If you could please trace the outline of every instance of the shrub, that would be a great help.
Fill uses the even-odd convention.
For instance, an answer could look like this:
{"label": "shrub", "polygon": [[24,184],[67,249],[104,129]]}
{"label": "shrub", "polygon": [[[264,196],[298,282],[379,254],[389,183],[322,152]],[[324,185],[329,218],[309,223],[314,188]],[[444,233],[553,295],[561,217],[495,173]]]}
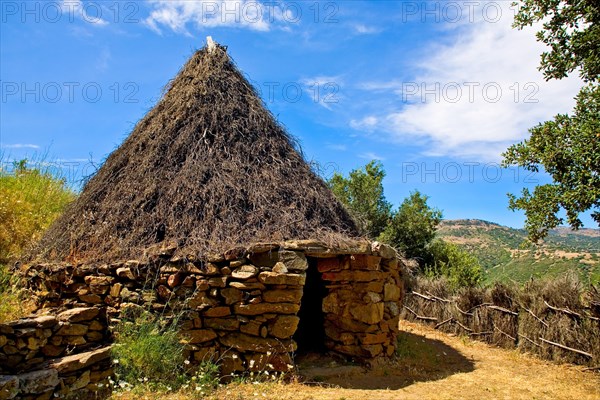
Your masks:
{"label": "shrub", "polygon": [[441,222],[442,212],[436,208],[430,207],[427,203],[429,197],[415,190],[402,203],[396,212],[392,213],[390,220],[385,229],[380,236],[379,240],[392,245],[402,251],[406,257],[418,259],[421,265],[431,261],[431,256],[428,250],[428,246],[435,237],[437,226]]}
{"label": "shrub", "polygon": [[65,180],[58,177],[40,167],[31,168],[27,166],[27,159],[14,163],[14,168],[10,171],[0,168],[0,263],[6,263],[19,256],[24,248],[38,239],[43,232],[75,197],[75,193],[67,187]]}
{"label": "shrub", "polygon": [[31,298],[26,296],[25,292],[21,290],[21,286],[16,278],[11,274],[6,266],[0,264],[0,297],[3,301],[0,301],[0,323],[11,321],[30,314],[35,308],[35,304]]}
{"label": "shrub", "polygon": [[382,164],[374,160],[362,168],[351,171],[348,178],[346,178],[337,172],[329,181],[328,185],[339,201],[345,205],[357,224],[361,232],[369,237],[375,238],[385,229],[391,214],[391,209],[392,205],[385,199],[382,182],[385,175]]}
{"label": "shrub", "polygon": [[425,271],[427,276],[432,277],[443,276],[447,278],[452,288],[471,287],[481,283],[483,278],[482,273],[482,269],[476,257],[452,243],[446,242],[442,240],[434,240],[428,248],[432,255],[433,262],[426,265]]}
{"label": "shrub", "polygon": [[185,369],[184,346],[180,341],[176,324],[170,324],[159,318],[153,316],[148,313],[143,313],[133,320],[123,320],[115,328],[115,344],[112,351],[115,367],[115,376],[120,387],[138,385],[140,382],[155,386],[160,389],[177,389],[185,382]]}

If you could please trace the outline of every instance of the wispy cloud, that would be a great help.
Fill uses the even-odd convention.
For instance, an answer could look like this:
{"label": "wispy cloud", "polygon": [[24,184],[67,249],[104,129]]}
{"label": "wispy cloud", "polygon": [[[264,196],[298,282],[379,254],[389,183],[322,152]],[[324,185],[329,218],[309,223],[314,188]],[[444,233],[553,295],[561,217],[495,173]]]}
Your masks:
{"label": "wispy cloud", "polygon": [[385,159],[384,157],[380,156],[373,152],[366,152],[358,155],[360,158],[370,160],[384,161]]}
{"label": "wispy cloud", "polygon": [[333,106],[340,103],[341,87],[344,81],[341,75],[330,76],[324,75],[320,75],[314,77],[301,79],[300,82],[304,87],[304,91],[312,100],[328,110],[332,110]]}
{"label": "wispy cloud", "polygon": [[348,147],[346,145],[342,144],[339,144],[331,143],[326,145],[327,148],[336,151],[347,151]]}
{"label": "wispy cloud", "polygon": [[98,55],[98,58],[96,63],[96,67],[99,71],[103,71],[107,70],[109,66],[109,62],[111,58],[111,53],[109,49],[105,47],[105,48],[102,49]]}
{"label": "wispy cloud", "polygon": [[350,127],[357,130],[361,130],[369,132],[373,131],[377,126],[379,121],[377,117],[370,115],[372,116],[366,116],[359,120],[354,119],[350,120]]}
{"label": "wispy cloud", "polygon": [[363,83],[359,87],[366,91],[377,92],[378,96],[387,91],[395,106],[387,110],[350,121],[350,126],[356,129],[375,129],[387,132],[392,139],[407,142],[415,139],[429,143],[425,152],[430,155],[446,155],[497,160],[508,145],[526,137],[528,128],[561,112],[569,112],[574,103],[573,98],[582,84],[577,78],[546,82],[538,70],[539,56],[546,48],[535,40],[535,29],[520,31],[511,28],[513,14],[507,2],[502,19],[494,24],[483,20],[468,24],[460,24],[447,33],[455,37],[448,45],[432,45],[427,56],[414,62],[420,72],[410,82],[391,79],[384,81]]}
{"label": "wispy cloud", "polygon": [[[84,4],[82,0],[62,0],[61,6],[64,12],[70,17],[72,16],[80,19],[89,24],[99,26],[104,26],[108,25],[108,21],[102,18],[102,9],[99,2],[90,2],[91,6],[87,8]],[[97,11],[97,15],[92,14],[91,10]]]}
{"label": "wispy cloud", "polygon": [[39,145],[31,144],[24,144],[18,143],[16,144],[4,144],[0,147],[7,149],[40,149],[40,147]]}
{"label": "wispy cloud", "polygon": [[316,86],[314,85],[322,86],[326,84],[334,84],[341,85],[343,82],[343,78],[339,75],[319,75],[314,77],[306,78],[301,79],[301,83],[307,86]]}
{"label": "wispy cloud", "polygon": [[294,19],[281,13],[287,12],[278,7],[275,3],[252,0],[221,0],[217,1],[211,0],[207,1],[201,0],[196,1],[180,0],[148,0],[153,9],[150,14],[145,20],[146,25],[158,33],[162,32],[161,28],[165,27],[177,33],[191,35],[188,30],[188,24],[199,30],[224,26],[242,28],[258,31],[269,31],[275,23]]}
{"label": "wispy cloud", "polygon": [[381,32],[381,29],[375,27],[362,24],[357,24],[353,25],[354,32],[358,34],[363,35],[375,34]]}

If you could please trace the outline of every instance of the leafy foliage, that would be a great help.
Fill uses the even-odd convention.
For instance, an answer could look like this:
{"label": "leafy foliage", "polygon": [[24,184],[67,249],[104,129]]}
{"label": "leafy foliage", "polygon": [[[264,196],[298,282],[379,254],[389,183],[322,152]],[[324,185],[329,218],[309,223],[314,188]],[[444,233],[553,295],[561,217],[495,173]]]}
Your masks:
{"label": "leafy foliage", "polygon": [[417,259],[423,264],[432,260],[427,249],[428,245],[434,237],[436,229],[442,218],[442,212],[435,208],[431,208],[427,203],[428,197],[415,190],[403,202],[396,211],[392,211],[392,206],[385,198],[382,181],[385,176],[385,172],[380,162],[372,161],[362,168],[351,171],[347,178],[337,173],[329,180],[328,184],[338,199],[346,206],[353,217],[357,220],[363,234],[371,238],[385,242],[395,247],[401,251],[408,257]]}
{"label": "leafy foliage", "polygon": [[515,16],[514,27],[521,29],[543,20],[543,29],[536,34],[537,39],[552,49],[542,54],[540,69],[547,79],[562,79],[579,67],[582,79],[589,82],[596,81],[600,75],[600,28],[597,24],[600,20],[600,6],[596,0],[523,0],[518,3],[520,7],[518,12]]}
{"label": "leafy foliage", "polygon": [[0,170],[0,263],[5,263],[21,254],[22,250],[32,242],[37,240],[43,232],[75,197],[74,193],[68,188],[65,181],[40,168],[31,168],[27,166],[27,159],[15,163],[12,171]]}
{"label": "leafy foliage", "polygon": [[426,274],[431,277],[438,277],[443,276],[447,278],[449,283],[453,288],[466,287],[472,287],[482,282],[483,278],[482,269],[476,257],[455,244],[441,240],[434,240],[428,248],[432,255],[433,262],[425,266]]}
{"label": "leafy foliage", "polygon": [[391,204],[387,202],[384,195],[382,182],[385,175],[382,165],[376,161],[372,161],[363,168],[351,171],[347,179],[339,173],[335,173],[328,183],[330,188],[338,199],[346,206],[357,223],[362,233],[374,239],[381,234],[385,228],[391,215]]}
{"label": "leafy foliage", "polygon": [[[549,230],[561,224],[563,220],[556,215],[561,207],[566,210],[568,225],[577,229],[583,226],[579,214],[591,208],[598,210],[600,205],[600,86],[590,86],[583,89],[577,97],[574,115],[557,115],[553,121],[547,121],[530,130],[531,136],[528,140],[510,147],[504,155],[506,165],[517,164],[531,171],[538,171],[541,164],[552,177],[554,183],[537,186],[532,193],[525,187],[521,197],[517,198],[513,195],[509,195],[510,209],[524,209],[527,217],[526,228],[531,239],[535,241],[546,236]],[[600,224],[600,211],[594,211],[591,216]]]}
{"label": "leafy foliage", "polygon": [[548,45],[552,49],[542,54],[540,69],[547,79],[561,79],[577,69],[582,79],[588,83],[576,97],[576,106],[571,116],[560,114],[553,119],[530,129],[531,137],[521,143],[511,146],[504,154],[503,166],[518,165],[532,171],[538,171],[543,167],[552,177],[554,183],[535,187],[533,193],[524,188],[520,198],[509,194],[510,209],[524,209],[527,218],[526,226],[530,239],[535,242],[547,235],[548,230],[562,223],[563,219],[557,215],[562,208],[566,211],[568,224],[575,230],[583,226],[579,214],[592,209],[592,217],[600,226],[600,126],[600,87],[598,81],[600,73],[600,7],[597,1],[587,0],[570,1],[560,0],[524,0],[515,18],[514,27],[521,28],[543,21],[543,29],[537,33],[538,40]]}
{"label": "leafy foliage", "polygon": [[116,364],[116,376],[118,380],[134,386],[140,382],[147,382],[154,385],[175,388],[182,385],[184,373],[184,345],[179,341],[177,325],[169,325],[148,313],[143,313],[132,321],[124,320],[115,328],[116,341],[111,352]]}
{"label": "leafy foliage", "polygon": [[409,197],[405,199],[396,212],[391,216],[390,221],[380,236],[381,241],[391,244],[404,252],[407,257],[415,258],[428,259],[428,245],[435,238],[436,229],[442,218],[442,212],[435,208],[431,208],[427,203],[428,197],[415,190]]}

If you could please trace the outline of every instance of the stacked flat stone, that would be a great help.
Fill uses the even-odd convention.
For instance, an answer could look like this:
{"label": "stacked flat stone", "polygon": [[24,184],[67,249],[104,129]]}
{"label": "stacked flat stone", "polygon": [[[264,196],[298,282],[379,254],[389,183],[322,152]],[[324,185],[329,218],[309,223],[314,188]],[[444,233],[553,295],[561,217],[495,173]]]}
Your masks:
{"label": "stacked flat stone", "polygon": [[28,280],[45,306],[82,307],[106,307],[108,317],[114,324],[129,310],[146,310],[179,319],[181,339],[185,344],[188,358],[194,363],[218,359],[223,373],[266,370],[287,371],[293,369],[292,353],[298,348],[293,338],[299,323],[298,313],[303,296],[315,295],[304,291],[307,268],[316,268],[327,290],[323,303],[326,339],[325,345],[329,350],[354,359],[368,363],[381,357],[390,356],[395,350],[400,302],[403,294],[399,265],[402,261],[393,249],[383,244],[358,241],[333,248],[317,241],[298,240],[281,243],[260,243],[244,248],[235,248],[222,254],[210,255],[200,261],[192,257],[173,256],[176,246],[160,245],[148,250],[143,259],[99,265],[30,265],[21,267],[21,272]]}
{"label": "stacked flat stone", "polygon": [[113,373],[110,363],[110,347],[105,345],[109,336],[103,309],[94,307],[70,309],[53,315],[35,316],[0,325],[0,399],[37,399],[61,396],[77,391],[83,393],[94,392],[106,383],[107,378]]}

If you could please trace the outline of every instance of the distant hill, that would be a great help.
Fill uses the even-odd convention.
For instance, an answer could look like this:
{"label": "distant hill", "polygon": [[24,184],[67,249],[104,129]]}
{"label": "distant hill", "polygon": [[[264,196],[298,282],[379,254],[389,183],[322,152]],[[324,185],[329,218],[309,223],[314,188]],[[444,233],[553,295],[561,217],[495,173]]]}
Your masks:
{"label": "distant hill", "polygon": [[511,281],[524,282],[533,277],[558,276],[571,271],[579,276],[582,282],[600,283],[600,229],[583,229],[576,231],[563,227],[552,230],[544,241],[536,246],[526,242],[526,230],[507,227],[488,221],[470,219],[468,220],[446,220],[441,223],[437,233],[439,237],[462,246],[474,254],[485,269],[486,281]]}

